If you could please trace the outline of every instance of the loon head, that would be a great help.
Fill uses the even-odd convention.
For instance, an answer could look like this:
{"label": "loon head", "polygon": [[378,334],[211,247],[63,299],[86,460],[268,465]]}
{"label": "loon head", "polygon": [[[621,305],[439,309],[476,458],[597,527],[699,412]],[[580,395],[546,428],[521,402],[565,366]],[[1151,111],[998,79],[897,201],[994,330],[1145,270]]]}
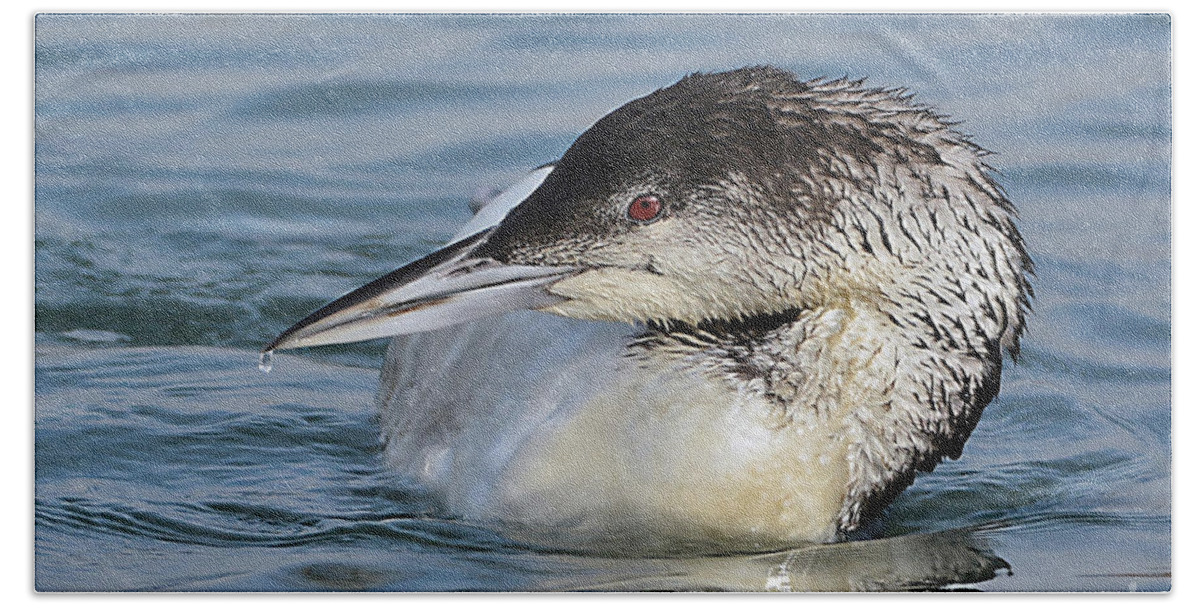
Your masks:
{"label": "loon head", "polygon": [[981,162],[983,151],[900,91],[862,88],[861,81],[798,81],[791,73],[768,66],[717,73],[699,73],[624,105],[602,118],[575,141],[537,188],[496,225],[466,237],[334,301],[281,334],[265,350],[353,341],[427,330],[515,309],[536,309],[582,319],[691,325],[822,308],[869,309],[903,326],[927,327],[922,340],[948,339],[947,348],[1016,348],[1030,291],[1026,277],[1031,265],[1012,221],[1014,211]]}
{"label": "loon head", "polygon": [[570,267],[581,270],[556,282],[547,291],[564,299],[543,309],[565,315],[592,320],[696,323],[775,313],[802,306],[806,261],[801,243],[820,240],[831,211],[815,188],[818,148],[805,141],[804,124],[793,124],[772,101],[799,83],[786,74],[772,70],[745,70],[731,73],[697,75],[625,105],[598,121],[571,146],[541,186],[503,220],[478,253],[511,264]]}

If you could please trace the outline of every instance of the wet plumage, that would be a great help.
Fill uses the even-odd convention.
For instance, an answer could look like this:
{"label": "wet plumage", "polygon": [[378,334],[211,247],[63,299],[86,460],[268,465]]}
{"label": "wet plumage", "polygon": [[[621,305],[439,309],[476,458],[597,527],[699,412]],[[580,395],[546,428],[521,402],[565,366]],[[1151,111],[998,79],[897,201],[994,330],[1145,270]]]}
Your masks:
{"label": "wet plumage", "polygon": [[[766,547],[831,540],[853,530],[944,457],[957,457],[985,406],[999,392],[1002,350],[1016,351],[1029,304],[1031,264],[1012,220],[1015,212],[981,160],[985,153],[945,121],[898,90],[871,89],[850,80],[800,82],[783,70],[763,67],[695,75],[620,107],[589,128],[501,220],[330,304],[281,335],[269,349],[427,331],[395,338],[385,363],[379,400],[388,463],[441,495],[446,512],[549,544],[588,548],[665,550],[682,546]],[[633,208],[649,196],[657,202],[653,215]]]}

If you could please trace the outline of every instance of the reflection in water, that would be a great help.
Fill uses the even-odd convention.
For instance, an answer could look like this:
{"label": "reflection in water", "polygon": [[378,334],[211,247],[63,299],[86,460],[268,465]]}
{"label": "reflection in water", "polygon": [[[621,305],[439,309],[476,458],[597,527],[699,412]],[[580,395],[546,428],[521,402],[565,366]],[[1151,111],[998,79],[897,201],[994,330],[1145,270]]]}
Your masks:
{"label": "reflection in water", "polygon": [[[541,580],[532,590],[549,591],[588,590],[611,591],[790,591],[794,592],[939,590],[990,580],[1001,570],[1012,571],[1008,563],[991,551],[983,535],[966,529],[815,546],[770,554],[648,559],[610,558],[569,555],[525,554],[527,569],[559,571],[559,576]],[[409,566],[376,567],[333,562],[289,566],[274,576],[288,588],[350,590],[405,589],[413,576]]]}
{"label": "reflection in water", "polygon": [[609,590],[831,591],[886,591],[942,589],[948,586],[980,582],[992,579],[999,569],[1011,570],[1009,564],[991,551],[982,535],[963,530],[944,531],[882,539],[821,545],[755,556],[732,556],[660,561],[651,564],[664,572],[608,583],[598,582],[592,587]]}

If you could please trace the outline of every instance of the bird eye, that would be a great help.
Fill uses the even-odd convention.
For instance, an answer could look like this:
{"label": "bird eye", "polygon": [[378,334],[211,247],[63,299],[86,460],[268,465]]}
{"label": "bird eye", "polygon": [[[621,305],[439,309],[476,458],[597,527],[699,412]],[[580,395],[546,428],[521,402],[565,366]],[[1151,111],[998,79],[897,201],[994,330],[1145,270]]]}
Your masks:
{"label": "bird eye", "polygon": [[637,197],[629,206],[627,212],[629,218],[635,221],[642,222],[647,222],[652,221],[658,218],[662,211],[663,205],[657,197],[652,195],[643,195]]}

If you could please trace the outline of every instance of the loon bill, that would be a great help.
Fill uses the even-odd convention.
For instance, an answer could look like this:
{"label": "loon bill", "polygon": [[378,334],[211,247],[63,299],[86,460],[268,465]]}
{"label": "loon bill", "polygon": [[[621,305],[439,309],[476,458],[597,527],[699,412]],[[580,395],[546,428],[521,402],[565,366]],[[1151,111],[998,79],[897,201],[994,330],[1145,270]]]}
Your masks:
{"label": "loon bill", "polygon": [[1014,223],[1014,209],[981,160],[986,153],[940,117],[898,90],[871,89],[851,80],[799,80],[781,69],[758,67],[697,74],[624,105],[596,122],[552,165],[540,168],[481,210],[466,232],[450,244],[328,304],[280,335],[264,351],[394,336],[384,367],[378,399],[388,464],[438,495],[447,513],[549,544],[629,552],[712,545],[763,548],[836,540],[878,513],[921,472],[958,455],[986,405],[999,391],[1003,349],[1016,353],[1030,301],[1032,265]]}

